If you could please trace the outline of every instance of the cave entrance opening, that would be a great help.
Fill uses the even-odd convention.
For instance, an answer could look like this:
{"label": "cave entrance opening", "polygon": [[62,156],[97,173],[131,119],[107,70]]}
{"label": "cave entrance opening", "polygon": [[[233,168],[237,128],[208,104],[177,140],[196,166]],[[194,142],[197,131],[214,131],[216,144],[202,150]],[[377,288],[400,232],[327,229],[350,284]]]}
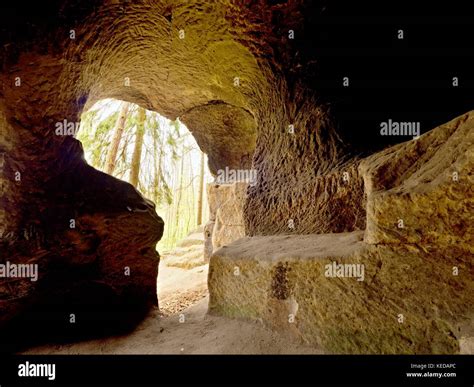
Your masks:
{"label": "cave entrance opening", "polygon": [[105,99],[97,102],[82,115],[80,128],[76,138],[83,144],[86,161],[95,168],[130,183],[145,197],[155,202],[156,212],[165,222],[164,235],[156,246],[161,256],[158,276],[157,289],[161,314],[168,315],[177,313],[207,295],[207,264],[204,259],[204,227],[209,217],[206,185],[213,180],[208,168],[207,156],[199,148],[192,134],[180,120],[170,120],[153,111],[149,111],[135,104],[113,99]]}

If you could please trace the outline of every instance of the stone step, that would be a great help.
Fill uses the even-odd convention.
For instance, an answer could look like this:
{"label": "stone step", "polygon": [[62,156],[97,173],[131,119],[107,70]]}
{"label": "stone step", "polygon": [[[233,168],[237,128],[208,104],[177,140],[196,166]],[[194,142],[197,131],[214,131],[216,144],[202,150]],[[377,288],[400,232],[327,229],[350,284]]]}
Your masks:
{"label": "stone step", "polygon": [[[459,353],[461,341],[473,336],[466,326],[474,297],[474,270],[468,262],[473,256],[460,247],[452,246],[444,250],[438,246],[419,246],[406,244],[370,245],[363,242],[363,231],[349,233],[308,235],[286,235],[243,238],[219,249],[211,256],[208,281],[210,294],[209,312],[213,314],[261,321],[276,330],[295,337],[305,342],[319,345],[328,353],[371,353],[376,354]],[[453,276],[453,266],[467,268],[463,275]]]}
{"label": "stone step", "polygon": [[163,262],[169,267],[176,267],[184,269],[191,269],[195,267],[200,266],[205,264],[203,254],[203,250],[199,251],[192,251],[185,255],[181,256],[170,256]]}

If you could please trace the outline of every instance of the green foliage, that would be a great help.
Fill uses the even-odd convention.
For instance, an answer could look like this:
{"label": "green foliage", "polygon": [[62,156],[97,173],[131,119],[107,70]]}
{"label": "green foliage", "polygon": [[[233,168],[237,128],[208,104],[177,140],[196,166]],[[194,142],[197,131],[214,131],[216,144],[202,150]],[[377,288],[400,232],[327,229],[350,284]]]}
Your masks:
{"label": "green foliage", "polygon": [[[141,156],[138,189],[143,195],[156,203],[156,210],[165,222],[165,231],[162,239],[158,245],[159,249],[175,247],[176,243],[196,227],[197,188],[199,181],[199,169],[200,151],[192,136],[179,119],[171,121],[153,112],[146,111],[144,142]],[[81,126],[78,136],[83,145],[87,161],[97,169],[104,170],[108,151],[120,109],[120,101],[106,100],[100,102],[90,110],[82,115]],[[118,178],[129,181],[129,177],[137,123],[137,105],[131,105],[128,112],[112,175]],[[204,214],[207,210],[207,201],[204,205]]]}
{"label": "green foliage", "polygon": [[111,131],[114,126],[118,116],[118,112],[115,112],[108,116],[103,120],[97,122],[98,116],[98,110],[90,111],[84,114],[81,121],[82,129],[79,133],[78,138],[81,141],[86,152],[86,158],[96,169],[103,169],[105,161],[106,154],[103,150],[109,146],[110,142],[110,137]]}

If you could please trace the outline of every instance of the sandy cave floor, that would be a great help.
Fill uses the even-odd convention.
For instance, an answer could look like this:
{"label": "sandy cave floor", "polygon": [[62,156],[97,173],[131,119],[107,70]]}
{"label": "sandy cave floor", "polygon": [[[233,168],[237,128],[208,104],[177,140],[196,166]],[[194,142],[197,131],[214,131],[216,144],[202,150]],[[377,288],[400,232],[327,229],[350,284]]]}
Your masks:
{"label": "sandy cave floor", "polygon": [[64,345],[45,345],[29,349],[22,353],[29,354],[319,354],[322,350],[300,343],[296,343],[266,328],[260,322],[252,322],[207,315],[208,296],[207,291],[207,276],[208,266],[204,265],[188,270],[172,267],[160,264],[160,271],[158,279],[158,290],[161,311],[155,310],[129,335],[105,338]]}

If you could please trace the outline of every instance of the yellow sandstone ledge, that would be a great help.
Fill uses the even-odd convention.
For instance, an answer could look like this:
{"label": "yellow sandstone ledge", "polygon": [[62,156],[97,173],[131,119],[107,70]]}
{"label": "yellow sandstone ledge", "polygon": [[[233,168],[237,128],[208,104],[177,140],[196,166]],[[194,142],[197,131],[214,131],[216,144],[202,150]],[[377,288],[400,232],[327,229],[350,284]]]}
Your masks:
{"label": "yellow sandstone ledge", "polygon": [[[363,232],[309,235],[287,235],[243,238],[219,249],[211,257],[208,283],[210,294],[209,313],[260,321],[281,333],[318,346],[328,353],[366,353],[383,354],[460,353],[460,341],[467,342],[474,336],[473,316],[474,284],[474,269],[472,265],[472,255],[468,250],[455,246],[444,248],[432,245],[418,246],[413,244],[371,245],[363,241]],[[363,281],[360,277],[341,277],[327,268],[336,265],[364,265]],[[339,274],[352,274],[350,270]]]}

